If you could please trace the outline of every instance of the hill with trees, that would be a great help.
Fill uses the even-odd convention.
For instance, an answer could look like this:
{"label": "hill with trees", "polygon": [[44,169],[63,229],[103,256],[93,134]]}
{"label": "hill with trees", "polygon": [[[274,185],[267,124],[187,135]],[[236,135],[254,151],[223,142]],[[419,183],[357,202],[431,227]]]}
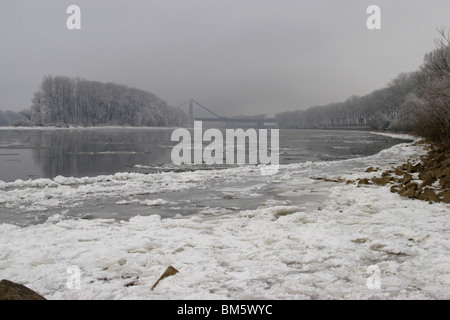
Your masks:
{"label": "hill with trees", "polygon": [[30,114],[30,121],[32,125],[45,126],[66,126],[70,125],[89,126],[104,126],[109,125],[132,126],[180,126],[186,124],[187,118],[184,112],[178,109],[168,106],[167,103],[152,93],[118,84],[104,83],[77,78],[71,78],[64,76],[45,76],[38,91],[34,92]]}
{"label": "hill with trees", "polygon": [[9,111],[11,110],[4,111],[0,110],[0,127],[19,125],[25,124],[27,121],[27,114],[30,113],[26,110],[19,112]]}

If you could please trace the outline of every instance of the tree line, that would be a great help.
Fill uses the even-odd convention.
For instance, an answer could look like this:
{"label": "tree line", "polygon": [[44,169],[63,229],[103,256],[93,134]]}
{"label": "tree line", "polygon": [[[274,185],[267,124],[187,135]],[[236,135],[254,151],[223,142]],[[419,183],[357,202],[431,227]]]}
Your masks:
{"label": "tree line", "polygon": [[367,95],[361,97],[353,96],[349,97],[345,102],[333,103],[323,106],[315,106],[305,110],[300,110],[288,112],[278,113],[275,117],[281,128],[322,128],[339,127],[343,128],[358,127],[369,127],[374,130],[379,129],[391,129],[403,127],[405,123],[397,121],[401,112],[402,106],[405,102],[407,105],[420,103],[418,96],[420,96],[418,84],[419,80],[419,73],[403,73],[389,83],[386,88],[378,89]]}
{"label": "tree line", "polygon": [[9,110],[5,111],[0,110],[0,126],[11,126],[24,124],[26,121],[26,115],[27,111],[16,112],[12,111]]}
{"label": "tree line", "polygon": [[400,74],[385,87],[374,91],[362,97],[352,96],[343,102],[330,104],[323,106],[315,106],[308,109],[278,113],[275,117],[281,128],[348,128],[365,127],[375,130],[386,130],[408,132],[413,132],[437,142],[443,143],[450,140],[450,37],[443,28],[438,31],[441,37],[436,42],[436,48],[431,52],[426,54],[423,63],[417,71]]}
{"label": "tree line", "polygon": [[39,89],[33,94],[32,103],[29,115],[29,120],[32,125],[45,126],[65,126],[69,125],[92,126],[116,125],[125,126],[180,126],[186,124],[187,118],[184,112],[178,109],[168,106],[167,103],[152,93],[118,84],[107,83],[63,76],[49,76],[44,77]]}

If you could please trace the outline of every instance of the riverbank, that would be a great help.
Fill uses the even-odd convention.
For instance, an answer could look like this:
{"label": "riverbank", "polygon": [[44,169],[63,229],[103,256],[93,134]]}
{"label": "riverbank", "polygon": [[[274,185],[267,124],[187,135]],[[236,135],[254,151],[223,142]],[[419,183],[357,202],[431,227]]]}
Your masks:
{"label": "riverbank", "polygon": [[[399,166],[383,171],[381,174],[374,175],[371,179],[365,178],[358,180],[358,185],[373,184],[384,186],[389,185],[391,192],[397,193],[404,197],[426,201],[433,203],[437,202],[450,203],[450,152],[447,148],[434,146],[434,145],[418,140],[415,144],[421,145],[428,151],[426,155],[411,158],[405,163]],[[365,172],[379,172],[378,168],[369,167]],[[348,184],[353,181],[347,181]]]}
{"label": "riverbank", "polygon": [[[133,217],[127,221],[116,221],[112,219],[68,219],[61,215],[55,215],[44,223],[23,228],[6,224],[0,225],[0,269],[3,278],[26,285],[48,299],[406,299],[450,299],[449,290],[450,239],[447,234],[450,227],[449,204],[414,200],[389,191],[390,186],[348,184],[313,180],[319,171],[327,180],[354,180],[373,177],[374,172],[363,172],[370,166],[378,167],[380,173],[407,162],[412,157],[424,156],[426,152],[421,145],[407,143],[397,145],[366,158],[308,164],[285,165],[269,184],[283,199],[261,199],[259,208],[252,210],[236,210],[222,214],[201,214],[163,219],[159,215]],[[80,271],[80,289],[68,289],[67,282],[71,275],[66,272],[75,265]],[[169,265],[180,272],[163,280],[151,291],[152,286]],[[231,169],[222,174],[235,172],[242,179],[244,172]],[[294,204],[294,199],[303,198],[304,206]]]}

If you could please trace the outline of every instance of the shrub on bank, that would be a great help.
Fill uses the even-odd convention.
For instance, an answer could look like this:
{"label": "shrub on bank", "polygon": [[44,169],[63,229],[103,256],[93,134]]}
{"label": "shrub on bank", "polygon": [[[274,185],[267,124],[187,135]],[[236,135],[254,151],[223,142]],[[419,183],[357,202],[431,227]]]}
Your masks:
{"label": "shrub on bank", "polygon": [[442,38],[436,41],[436,49],[425,56],[424,63],[421,68],[421,84],[423,92],[422,98],[425,102],[424,106],[417,114],[415,120],[414,129],[415,133],[428,139],[435,143],[449,147],[450,139],[450,34],[446,35],[443,29],[440,32]]}

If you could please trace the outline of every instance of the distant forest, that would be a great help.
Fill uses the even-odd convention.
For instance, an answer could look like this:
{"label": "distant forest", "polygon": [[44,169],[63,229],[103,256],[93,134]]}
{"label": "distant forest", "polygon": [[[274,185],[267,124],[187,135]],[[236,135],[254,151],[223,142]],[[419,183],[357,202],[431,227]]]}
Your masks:
{"label": "distant forest", "polygon": [[361,97],[353,96],[343,102],[320,106],[311,107],[305,110],[278,113],[275,117],[280,128],[348,128],[365,127],[375,130],[384,130],[408,132],[413,132],[439,143],[450,141],[450,35],[442,28],[438,31],[441,37],[436,40],[436,48],[431,52],[425,55],[423,64],[417,71],[408,73],[401,73],[384,88],[378,89],[367,95]]}
{"label": "distant forest", "polygon": [[76,78],[71,78],[64,76],[45,76],[39,90],[35,92],[32,101],[32,105],[28,115],[30,125],[45,126],[66,126],[70,125],[89,126],[105,126],[109,125],[132,126],[183,126],[187,120],[186,114],[181,110],[168,106],[166,102],[151,93],[122,85],[92,81]]}
{"label": "distant forest", "polygon": [[[436,48],[425,55],[423,63],[417,71],[400,74],[383,88],[361,97],[353,96],[342,102],[321,106],[315,106],[308,109],[278,113],[275,118],[280,128],[352,129],[357,128],[369,128],[373,130],[386,130],[404,132],[412,132],[439,143],[450,143],[450,34],[443,28],[438,31],[441,37],[436,40]],[[91,126],[111,125],[130,126],[184,126],[190,124],[187,115],[181,110],[168,106],[166,102],[151,93],[121,85],[60,76],[45,76],[38,91],[34,93],[31,108],[18,113],[10,111],[0,111],[0,126],[11,125],[66,126],[70,125]],[[257,117],[264,118],[265,114]]]}
{"label": "distant forest", "polygon": [[367,95],[361,97],[353,96],[343,102],[333,103],[323,106],[319,106],[311,107],[306,110],[300,110],[289,112],[278,113],[275,117],[281,128],[323,128],[338,127],[342,128],[351,127],[367,127],[374,130],[384,129],[408,131],[413,128],[410,117],[410,110],[422,107],[425,102],[420,98],[423,94],[420,84],[421,72],[412,73],[403,73],[389,83],[387,87],[374,91]]}
{"label": "distant forest", "polygon": [[6,126],[21,125],[25,124],[27,116],[26,117],[27,111],[18,112],[8,111],[4,111],[0,110],[0,127],[2,126]]}

